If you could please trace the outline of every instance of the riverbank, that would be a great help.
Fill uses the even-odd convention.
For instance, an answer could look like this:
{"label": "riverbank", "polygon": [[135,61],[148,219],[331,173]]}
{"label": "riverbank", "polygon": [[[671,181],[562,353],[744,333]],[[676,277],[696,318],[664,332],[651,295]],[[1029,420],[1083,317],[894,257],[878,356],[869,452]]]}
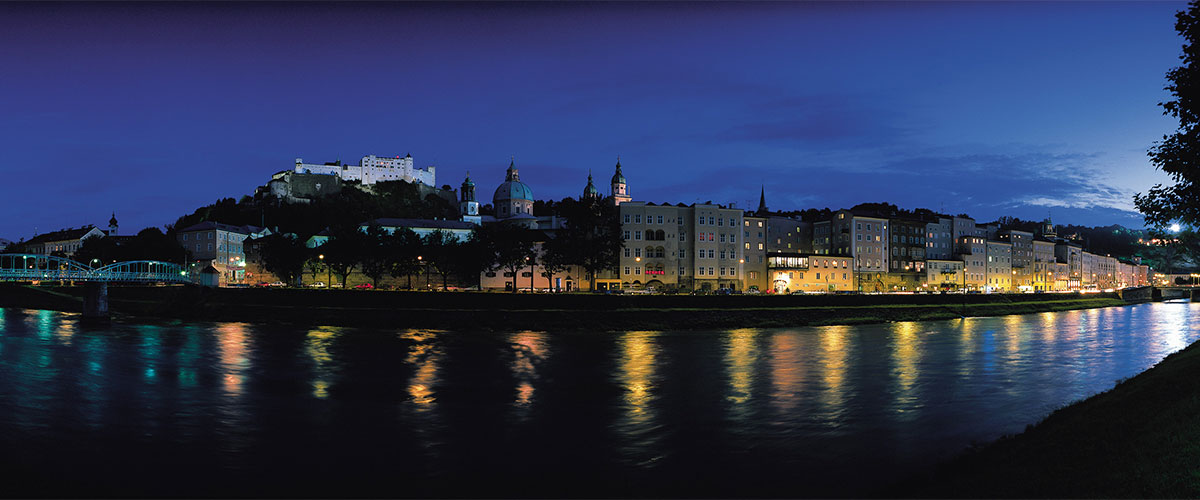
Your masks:
{"label": "riverbank", "polygon": [[[566,330],[675,330],[754,327],[761,328],[952,319],[964,316],[995,316],[1116,306],[1127,304],[1114,294],[929,295],[696,296],[617,296],[581,294],[442,293],[283,289],[212,289],[179,286],[175,287],[110,287],[109,303],[114,316],[150,317],[200,321],[267,322],[338,326],[508,331],[525,329]],[[79,312],[81,287],[0,286],[0,307],[19,307]]]}
{"label": "riverbank", "polygon": [[1113,389],[1060,409],[1019,435],[1006,437],[971,451],[881,495],[887,497],[972,498],[1200,498],[1200,476],[1195,467],[1200,461],[1200,425],[1196,425],[1200,409],[1200,343],[1196,343],[1170,355],[1151,369],[1116,385]]}

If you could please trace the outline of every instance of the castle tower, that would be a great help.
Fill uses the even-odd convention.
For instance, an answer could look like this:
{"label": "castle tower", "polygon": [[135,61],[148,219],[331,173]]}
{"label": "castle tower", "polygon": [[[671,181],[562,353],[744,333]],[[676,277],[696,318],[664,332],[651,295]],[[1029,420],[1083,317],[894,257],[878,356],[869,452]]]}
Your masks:
{"label": "castle tower", "polygon": [[1056,238],[1056,232],[1055,227],[1052,222],[1048,213],[1048,217],[1045,220],[1042,225],[1042,236],[1048,239],[1052,239]]}
{"label": "castle tower", "polygon": [[460,213],[463,221],[480,224],[481,220],[479,213],[479,205],[475,195],[475,183],[469,178],[469,171],[460,188],[460,205],[459,203]]}
{"label": "castle tower", "polygon": [[116,236],[118,229],[118,222],[115,216],[115,212],[113,212],[109,222],[108,236]]}
{"label": "castle tower", "polygon": [[763,186],[760,195],[760,201],[757,210],[756,214],[759,216],[767,216],[768,212],[768,209],[765,202],[765,186]]}
{"label": "castle tower", "polygon": [[611,182],[611,194],[614,200],[614,204],[618,205],[623,202],[631,201],[628,191],[626,180],[622,173],[620,161],[618,156],[614,175]]}
{"label": "castle tower", "polygon": [[600,193],[596,187],[594,186],[593,179],[591,172],[589,170],[588,180],[587,184],[584,190],[581,200],[595,200],[601,197]]}

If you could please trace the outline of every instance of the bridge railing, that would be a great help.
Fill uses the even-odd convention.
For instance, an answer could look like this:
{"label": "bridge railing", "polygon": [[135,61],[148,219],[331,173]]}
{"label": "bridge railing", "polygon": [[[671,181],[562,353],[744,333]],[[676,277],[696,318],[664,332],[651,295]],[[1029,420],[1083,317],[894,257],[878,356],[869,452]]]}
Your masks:
{"label": "bridge railing", "polygon": [[114,263],[98,268],[93,268],[67,258],[46,255],[26,254],[0,254],[0,281],[88,281],[150,283],[189,283],[193,281],[184,267],[178,264],[156,261],[131,261]]}

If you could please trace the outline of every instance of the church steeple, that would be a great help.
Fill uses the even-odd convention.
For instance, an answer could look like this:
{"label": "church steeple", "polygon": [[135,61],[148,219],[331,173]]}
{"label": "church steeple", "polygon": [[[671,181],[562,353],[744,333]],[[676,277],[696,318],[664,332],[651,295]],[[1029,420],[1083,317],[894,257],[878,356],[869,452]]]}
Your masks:
{"label": "church steeple", "polygon": [[611,181],[611,195],[615,204],[619,205],[621,203],[631,201],[628,191],[626,180],[623,174],[619,156],[618,156],[615,168],[615,172]]}
{"label": "church steeple", "polygon": [[588,181],[583,193],[582,200],[592,200],[600,198],[600,194],[598,190],[594,185],[592,175],[589,169]]}
{"label": "church steeple", "polygon": [[463,221],[478,224],[482,221],[479,213],[479,204],[476,199],[475,192],[475,183],[469,178],[469,171],[460,188],[460,214]]}
{"label": "church steeple", "polygon": [[515,154],[510,161],[510,165],[507,170],[506,181],[519,181],[519,176],[517,168],[515,166]]}
{"label": "church steeple", "polygon": [[766,216],[768,212],[768,209],[765,202],[765,186],[761,186],[760,200],[756,214],[760,216]]}
{"label": "church steeple", "polygon": [[115,216],[115,212],[113,212],[109,222],[109,227],[108,236],[116,236],[118,229],[118,222]]}

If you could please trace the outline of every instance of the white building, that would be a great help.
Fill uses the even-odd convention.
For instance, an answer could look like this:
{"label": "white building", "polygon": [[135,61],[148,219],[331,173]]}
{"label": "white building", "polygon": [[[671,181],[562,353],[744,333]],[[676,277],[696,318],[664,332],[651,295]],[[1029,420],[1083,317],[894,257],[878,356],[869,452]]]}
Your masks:
{"label": "white building", "polygon": [[436,180],[435,167],[430,166],[425,169],[415,168],[411,155],[390,157],[382,157],[374,155],[368,155],[361,158],[359,165],[342,164],[340,161],[321,164],[304,163],[302,158],[295,158],[295,173],[304,173],[338,175],[342,180],[351,181],[358,181],[365,185],[370,185],[379,182],[401,180],[412,183],[421,183],[431,187],[436,187]]}

